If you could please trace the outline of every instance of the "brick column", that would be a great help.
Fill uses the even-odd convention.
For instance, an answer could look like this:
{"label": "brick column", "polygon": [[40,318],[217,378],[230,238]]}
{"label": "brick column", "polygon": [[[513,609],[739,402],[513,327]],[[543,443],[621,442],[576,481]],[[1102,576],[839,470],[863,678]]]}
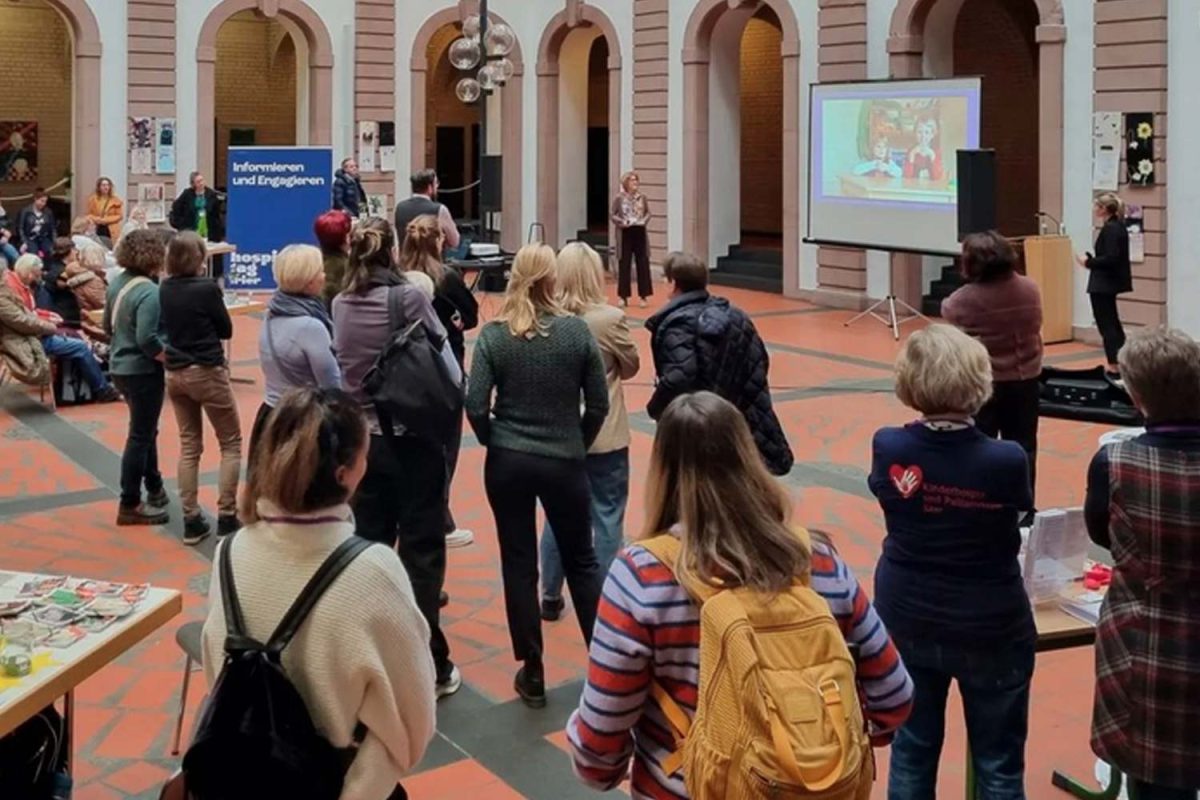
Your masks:
{"label": "brick column", "polygon": [[[667,251],[668,220],[667,164],[668,152],[668,91],[669,59],[668,0],[634,0],[634,23],[633,64],[634,86],[633,109],[633,166],[640,174],[642,191],[650,203],[654,216],[648,229],[653,260],[660,264]],[[613,193],[618,189],[610,186]]]}
{"label": "brick column", "polygon": [[[127,9],[128,17],[128,81],[127,116],[176,117],[176,0],[129,0]],[[128,179],[127,214],[135,201],[137,183],[165,182],[168,204],[174,195],[175,175],[134,175],[130,173]],[[182,137],[194,134],[176,129],[176,143]],[[213,120],[199,120],[199,126],[211,126]]]}
{"label": "brick column", "polygon": [[[396,88],[395,0],[356,0],[355,11],[355,125],[350,137],[356,150],[342,154],[335,154],[335,163],[348,156],[356,156],[357,126],[358,121],[396,121],[395,92]],[[362,173],[362,182],[368,194],[376,195],[387,194],[393,204],[396,200],[396,174],[376,171]],[[397,169],[403,169],[403,154],[397,153]]]}
{"label": "brick column", "polygon": [[[819,21],[819,82],[864,80],[868,77],[867,64],[867,0],[820,0]],[[818,286],[821,292],[847,293],[859,296],[864,295],[867,287],[865,251],[859,249],[820,247],[818,251]],[[825,295],[822,300],[832,299]],[[856,304],[851,298],[849,305]]]}
{"label": "brick column", "polygon": [[1097,0],[1095,8],[1095,43],[1094,106],[1096,111],[1129,112],[1153,112],[1155,116],[1155,161],[1157,185],[1150,187],[1134,187],[1127,184],[1125,164],[1122,158],[1120,195],[1129,204],[1140,205],[1144,208],[1146,228],[1146,261],[1133,266],[1134,292],[1120,299],[1121,317],[1127,322],[1140,325],[1154,325],[1166,322],[1167,230],[1166,152],[1167,110],[1168,0]]}

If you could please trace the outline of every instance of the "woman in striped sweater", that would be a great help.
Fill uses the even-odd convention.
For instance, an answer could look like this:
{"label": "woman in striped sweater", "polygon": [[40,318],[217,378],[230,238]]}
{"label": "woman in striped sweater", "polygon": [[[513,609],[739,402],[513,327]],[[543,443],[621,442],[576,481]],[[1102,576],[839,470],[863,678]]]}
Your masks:
{"label": "woman in striped sweater", "polygon": [[[912,683],[892,642],[858,582],[828,541],[816,536],[808,554],[790,538],[790,500],[764,468],[744,419],[734,406],[708,391],[676,398],[660,418],[647,485],[646,538],[668,529],[680,537],[683,550],[680,561],[701,576],[720,575],[728,583],[747,586],[786,585],[807,569],[811,571],[812,587],[827,600],[847,642],[853,646],[872,742],[882,747],[908,715],[912,700]],[[661,685],[690,717],[696,708],[699,667],[700,610],[668,568],[636,543],[617,556],[605,583],[591,645],[588,678],[579,706],[566,726],[577,775],[591,787],[604,791],[618,786],[632,770],[632,797],[671,800],[688,797],[681,774],[666,774],[660,765],[676,749],[670,726],[650,694],[653,681]]]}

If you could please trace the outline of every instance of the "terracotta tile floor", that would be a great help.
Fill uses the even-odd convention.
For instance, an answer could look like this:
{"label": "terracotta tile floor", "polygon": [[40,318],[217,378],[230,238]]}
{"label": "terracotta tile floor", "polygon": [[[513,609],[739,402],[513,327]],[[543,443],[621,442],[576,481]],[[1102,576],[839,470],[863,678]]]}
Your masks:
{"label": "terracotta tile floor", "polygon": [[[566,799],[593,796],[573,780],[563,747],[562,725],[575,704],[586,655],[572,618],[547,626],[550,705],[534,713],[515,702],[510,680],[514,671],[505,628],[494,525],[481,489],[482,451],[468,435],[452,494],[459,523],[476,531],[476,545],[451,552],[445,625],[467,686],[439,707],[440,732],[410,787],[413,797],[431,800],[454,797]],[[113,526],[125,419],[124,406],[66,408],[51,416],[25,394],[9,387],[0,394],[0,568],[65,573],[126,581],[147,581],[185,592],[184,621],[203,618],[211,549],[189,550],[179,543],[179,509],[173,508],[174,524],[162,529],[118,530]],[[828,530],[868,588],[881,541],[881,516],[865,485],[871,433],[880,425],[904,422],[912,416],[889,394],[890,364],[898,348],[884,327],[869,321],[844,329],[850,314],[756,293],[721,290],[752,314],[772,350],[772,380],[780,413],[798,458],[789,480],[803,521]],[[77,800],[157,797],[157,786],[175,766],[170,743],[179,697],[183,659],[174,642],[174,625],[93,677],[79,691]],[[1087,743],[1092,685],[1092,655],[1087,649],[1041,656],[1034,682],[1028,773],[1031,799],[1061,796],[1049,784],[1050,769],[1061,766],[1083,776],[1093,771]],[[1040,499],[1043,506],[1080,503],[1086,463],[1102,428],[1047,420],[1041,440]],[[641,488],[654,427],[642,411],[652,381],[647,335],[640,327],[635,333],[647,365],[626,390],[634,427],[630,530],[642,524]],[[964,740],[960,711],[950,712],[939,797],[962,796]],[[241,317],[235,322],[234,373],[256,376],[258,319]],[[169,403],[162,422],[159,459],[173,478],[180,445]],[[202,500],[211,511],[215,502],[216,441],[209,438],[204,459]],[[1079,345],[1051,347],[1051,358],[1057,362],[1098,363],[1098,351]],[[247,432],[260,400],[261,386],[235,385]],[[204,691],[203,680],[194,680],[189,695],[188,728]],[[499,307],[494,299],[484,303],[485,317]],[[650,311],[634,308],[630,316],[643,320]]]}

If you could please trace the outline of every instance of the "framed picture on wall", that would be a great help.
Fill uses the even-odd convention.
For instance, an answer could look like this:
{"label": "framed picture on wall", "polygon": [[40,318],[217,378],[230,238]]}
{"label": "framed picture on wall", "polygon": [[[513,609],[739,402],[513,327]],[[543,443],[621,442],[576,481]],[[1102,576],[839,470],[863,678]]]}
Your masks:
{"label": "framed picture on wall", "polygon": [[18,182],[34,182],[38,176],[38,123],[34,121],[0,121],[0,180]]}
{"label": "framed picture on wall", "polygon": [[1155,184],[1154,139],[1154,115],[1150,113],[1127,113],[1125,117],[1127,179],[1132,186],[1151,186]]}

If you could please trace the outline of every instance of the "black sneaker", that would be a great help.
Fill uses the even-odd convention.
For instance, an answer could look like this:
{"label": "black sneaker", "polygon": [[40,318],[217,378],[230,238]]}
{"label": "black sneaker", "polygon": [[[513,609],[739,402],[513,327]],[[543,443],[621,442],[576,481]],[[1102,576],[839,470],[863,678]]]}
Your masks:
{"label": "black sneaker", "polygon": [[208,537],[211,533],[211,528],[208,522],[201,513],[195,516],[184,520],[184,524],[183,543],[190,546],[198,544]]}
{"label": "black sneaker", "polygon": [[540,709],[546,706],[546,700],[543,670],[539,667],[533,667],[528,662],[518,672],[514,681],[514,688],[526,705],[531,708]]}
{"label": "black sneaker", "polygon": [[117,526],[153,526],[166,524],[169,520],[169,515],[165,509],[144,503],[132,508],[121,506],[119,510],[116,522]]}
{"label": "black sneaker", "polygon": [[169,505],[169,497],[164,487],[156,492],[148,495],[146,499],[146,504],[161,509],[166,509]]}
{"label": "black sneaker", "polygon": [[101,404],[106,403],[121,402],[123,398],[119,391],[110,385],[106,387],[94,395],[92,399],[94,403]]}
{"label": "black sneaker", "polygon": [[218,536],[226,536],[235,533],[242,528],[242,524],[236,515],[219,515],[217,523],[217,532]]}
{"label": "black sneaker", "polygon": [[462,685],[462,679],[460,671],[457,666],[450,664],[450,668],[445,677],[438,679],[435,685],[435,697],[438,699],[452,695],[458,691]]}
{"label": "black sneaker", "polygon": [[449,604],[450,598],[447,592],[441,591],[439,595],[439,608],[445,608]]}
{"label": "black sneaker", "polygon": [[565,607],[565,600],[562,596],[557,598],[543,598],[541,602],[541,619],[545,621],[551,622],[559,620]]}

